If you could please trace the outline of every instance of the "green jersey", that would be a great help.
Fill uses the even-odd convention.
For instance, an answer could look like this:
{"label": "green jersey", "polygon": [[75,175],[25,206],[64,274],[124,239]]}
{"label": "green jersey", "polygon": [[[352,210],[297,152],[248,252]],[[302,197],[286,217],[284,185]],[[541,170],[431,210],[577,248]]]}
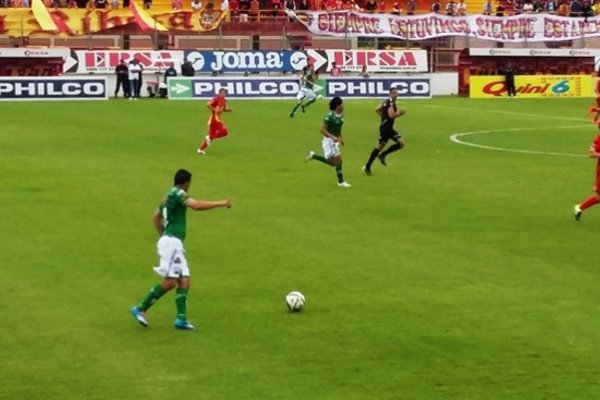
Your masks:
{"label": "green jersey", "polygon": [[313,89],[314,83],[316,80],[317,79],[314,73],[310,70],[308,72],[307,70],[304,80],[304,87],[308,89]]}
{"label": "green jersey", "polygon": [[183,241],[185,239],[186,221],[186,212],[187,208],[185,202],[188,197],[186,192],[182,189],[178,187],[174,187],[169,190],[163,203],[160,204],[159,209],[163,215],[164,235],[172,236],[178,238]]}
{"label": "green jersey", "polygon": [[332,111],[331,111],[326,114],[324,118],[324,122],[327,128],[327,131],[332,135],[338,137],[342,135],[342,131],[341,133],[343,122],[343,114],[338,114]]}

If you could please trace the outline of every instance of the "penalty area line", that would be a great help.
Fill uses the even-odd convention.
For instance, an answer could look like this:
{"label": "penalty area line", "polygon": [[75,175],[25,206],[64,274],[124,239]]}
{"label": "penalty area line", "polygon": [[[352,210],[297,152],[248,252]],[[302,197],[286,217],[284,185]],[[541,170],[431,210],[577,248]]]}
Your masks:
{"label": "penalty area line", "polygon": [[489,150],[522,154],[539,155],[554,156],[575,157],[587,157],[587,155],[583,154],[552,152],[505,148],[501,147],[478,144],[462,140],[463,137],[478,135],[482,134],[514,132],[533,131],[556,129],[571,129],[576,128],[589,127],[589,125],[577,125],[573,126],[557,126],[547,127],[525,128],[517,128],[494,130],[485,130],[468,132],[456,133],[450,136],[450,141],[457,144],[475,148]]}

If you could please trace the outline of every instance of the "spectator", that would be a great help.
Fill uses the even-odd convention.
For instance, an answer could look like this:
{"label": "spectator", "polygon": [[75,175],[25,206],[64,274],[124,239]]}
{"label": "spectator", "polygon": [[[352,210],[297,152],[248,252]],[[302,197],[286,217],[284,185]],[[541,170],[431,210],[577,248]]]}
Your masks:
{"label": "spectator", "polygon": [[529,0],[525,0],[523,4],[522,5],[522,12],[525,13],[529,14],[534,12],[534,8],[533,3]]}
{"label": "spectator", "polygon": [[359,76],[360,76],[364,78],[369,78],[369,75],[367,70],[367,66],[365,65],[363,65],[360,74],[359,72]]}
{"label": "spectator", "polygon": [[139,98],[141,85],[141,79],[142,68],[137,59],[133,59],[130,63],[128,67],[129,89],[129,95],[130,93],[129,100],[133,99],[137,100]]}
{"label": "spectator", "polygon": [[378,4],[378,12],[381,13],[386,13],[387,11],[386,1],[384,0],[380,0]]}
{"label": "spectator", "polygon": [[213,26],[216,17],[214,8],[214,4],[211,0],[206,6],[205,11],[204,9],[201,13],[201,25],[206,29],[208,29]]}
{"label": "spectator", "polygon": [[569,16],[572,17],[578,17],[580,16],[582,11],[581,6],[578,0],[572,0],[569,5]]}
{"label": "spectator", "polygon": [[121,88],[122,89],[124,98],[130,97],[129,82],[128,77],[129,79],[129,74],[128,67],[124,59],[121,59],[120,63],[115,69],[116,81],[116,85],[114,95],[115,98],[118,97],[118,94]]}
{"label": "spectator", "polygon": [[391,11],[391,14],[396,15],[401,15],[402,11],[402,8],[401,8],[399,3],[398,2],[394,2],[393,5],[393,7]]}
{"label": "spectator", "polygon": [[308,1],[309,0],[300,0],[300,1],[297,8],[299,10],[308,10],[310,9],[310,5]]}
{"label": "spectator", "polygon": [[365,4],[364,11],[368,13],[374,13],[377,11],[378,7],[377,1],[375,0],[367,0],[367,1]]}
{"label": "spectator", "polygon": [[521,1],[522,0],[517,0],[513,5],[513,14],[516,15],[520,15],[522,12],[523,5]]}
{"label": "spectator", "polygon": [[106,0],[95,0],[95,8],[100,9],[105,9],[106,7]]}
{"label": "spectator", "polygon": [[503,2],[498,2],[496,9],[496,16],[499,17],[503,17],[504,15],[505,9],[502,3]]}
{"label": "spectator", "polygon": [[194,13],[195,12],[200,11],[202,7],[200,0],[192,0],[191,5],[191,7]]}
{"label": "spectator", "polygon": [[554,14],[557,10],[558,7],[557,6],[556,2],[553,0],[547,0],[545,6],[545,12],[552,14]]}
{"label": "spectator", "polygon": [[533,4],[534,12],[537,13],[543,13],[545,8],[543,3],[542,0],[535,0]]}
{"label": "spectator", "polygon": [[455,15],[460,16],[466,16],[467,12],[467,6],[464,0],[459,0],[459,1],[455,6]]}
{"label": "spectator", "polygon": [[450,0],[447,4],[445,8],[445,12],[447,16],[454,16],[456,12],[456,6],[454,2],[454,0]]}
{"label": "spectator", "polygon": [[336,62],[332,62],[331,66],[330,75],[336,77],[337,77],[342,75],[342,70],[337,66]]}
{"label": "spectator", "polygon": [[239,13],[239,9],[240,5],[239,0],[230,0],[229,3],[230,12],[232,19],[237,19],[237,17]]}
{"label": "spectator", "polygon": [[248,14],[250,7],[250,1],[248,0],[240,0],[239,12],[240,16],[240,22],[247,22],[248,20]]}
{"label": "spectator", "polygon": [[558,11],[558,15],[566,17],[569,15],[569,5],[564,1],[563,1],[559,4]]}
{"label": "spectator", "polygon": [[77,1],[75,0],[68,0],[67,7],[68,8],[73,8],[77,9],[78,8]]}
{"label": "spectator", "polygon": [[171,2],[171,6],[173,10],[180,10],[184,7],[183,6],[182,0],[172,0]]}
{"label": "spectator", "polygon": [[587,22],[588,18],[594,15],[594,10],[592,5],[589,0],[585,0],[583,4],[583,7],[582,14],[584,18],[585,22]]}
{"label": "spectator", "polygon": [[123,0],[123,7],[124,9],[128,9],[130,4],[130,0]]}
{"label": "spectator", "polygon": [[414,0],[408,0],[407,7],[407,15],[415,15],[416,13],[416,1]]}
{"label": "spectator", "polygon": [[143,5],[144,9],[151,9],[152,5],[152,0],[143,0]]}
{"label": "spectator", "polygon": [[337,8],[336,0],[326,0],[322,2],[322,3],[325,8],[325,10],[330,11],[335,11]]}
{"label": "spectator", "polygon": [[342,4],[342,8],[341,9],[345,11],[349,11],[353,10],[354,6],[352,0],[344,0]]}
{"label": "spectator", "polygon": [[281,10],[281,5],[280,0],[271,0],[271,11],[272,9],[271,15],[272,15],[275,20]]}
{"label": "spectator", "polygon": [[187,61],[184,61],[181,68],[182,74],[182,76],[189,77],[193,77],[195,74],[195,70],[193,66],[189,60],[185,60]]}
{"label": "spectator", "polygon": [[260,4],[258,0],[251,0],[250,3],[249,15],[252,20],[257,20],[259,15],[260,5]]}
{"label": "spectator", "polygon": [[491,0],[486,0],[483,6],[482,14],[483,14],[488,16],[492,14],[493,6]]}
{"label": "spectator", "polygon": [[284,8],[285,10],[295,12],[296,9],[296,5],[295,0],[285,0],[284,4]]}
{"label": "spectator", "polygon": [[221,12],[224,16],[226,22],[229,22],[230,20],[230,5],[229,0],[222,0],[221,3]]}
{"label": "spectator", "polygon": [[440,3],[436,0],[433,0],[431,8],[431,12],[434,13],[440,13],[441,7]]}

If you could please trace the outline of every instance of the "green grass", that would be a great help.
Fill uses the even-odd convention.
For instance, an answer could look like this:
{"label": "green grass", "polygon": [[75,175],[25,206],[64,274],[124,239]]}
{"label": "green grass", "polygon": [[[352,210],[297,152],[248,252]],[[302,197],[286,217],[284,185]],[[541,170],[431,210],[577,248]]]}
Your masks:
{"label": "green grass", "polygon": [[[389,157],[387,169],[376,163],[370,178],[359,170],[377,139],[376,100],[346,102],[344,168],[351,190],[336,188],[334,171],[321,164],[302,162],[307,150],[320,150],[319,124],[327,105],[322,101],[290,121],[291,101],[230,101],[236,112],[225,116],[232,135],[215,143],[204,158],[194,152],[205,131],[207,111],[202,102],[145,101],[2,103],[0,199],[2,206],[0,230],[3,282],[0,291],[0,399],[20,399],[412,399],[501,400],[512,399],[599,399],[600,271],[595,261],[600,209],[590,209],[577,224],[572,219],[572,206],[592,193],[595,162],[585,158],[520,154],[471,148],[452,143],[448,136],[458,132],[513,130],[462,137],[469,142],[512,149],[585,154],[596,132],[585,113],[590,100],[477,100],[440,98],[405,102],[409,113],[396,123],[408,143],[406,149]],[[233,209],[188,214],[187,254],[193,273],[189,319],[200,327],[196,332],[176,332],[172,326],[175,311],[173,294],[166,295],[149,313],[151,327],[144,331],[127,312],[156,281],[151,268],[157,261],[151,215],[179,167],[189,168],[194,175],[190,194],[201,199],[235,198]],[[284,310],[284,294],[299,289],[308,297],[305,312],[293,315]]]}

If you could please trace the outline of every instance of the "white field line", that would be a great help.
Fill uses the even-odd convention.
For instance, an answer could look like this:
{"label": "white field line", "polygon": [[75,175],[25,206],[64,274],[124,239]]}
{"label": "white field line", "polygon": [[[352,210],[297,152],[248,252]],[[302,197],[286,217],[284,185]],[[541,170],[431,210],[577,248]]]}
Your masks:
{"label": "white field line", "polygon": [[514,132],[533,131],[556,129],[569,129],[587,127],[591,127],[588,123],[587,125],[558,126],[527,128],[516,128],[496,130],[486,130],[467,132],[457,133],[450,136],[450,140],[454,143],[471,147],[489,150],[525,154],[572,157],[587,157],[587,154],[580,154],[539,151],[504,148],[500,147],[477,144],[461,140],[462,137],[482,134]]}

